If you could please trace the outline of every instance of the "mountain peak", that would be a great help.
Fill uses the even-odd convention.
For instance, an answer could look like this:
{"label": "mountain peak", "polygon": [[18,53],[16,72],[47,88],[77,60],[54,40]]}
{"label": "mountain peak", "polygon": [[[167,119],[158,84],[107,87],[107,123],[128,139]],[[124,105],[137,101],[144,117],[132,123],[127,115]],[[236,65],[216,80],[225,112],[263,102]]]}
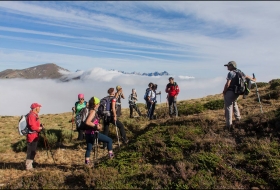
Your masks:
{"label": "mountain peak", "polygon": [[48,63],[40,65],[39,65],[24,69],[20,70],[8,69],[1,72],[0,73],[0,78],[16,78],[35,79],[40,79],[44,78],[51,79],[56,79],[61,77],[63,75],[59,72],[62,70],[62,71],[66,71],[70,72],[68,70],[61,67],[53,63]]}

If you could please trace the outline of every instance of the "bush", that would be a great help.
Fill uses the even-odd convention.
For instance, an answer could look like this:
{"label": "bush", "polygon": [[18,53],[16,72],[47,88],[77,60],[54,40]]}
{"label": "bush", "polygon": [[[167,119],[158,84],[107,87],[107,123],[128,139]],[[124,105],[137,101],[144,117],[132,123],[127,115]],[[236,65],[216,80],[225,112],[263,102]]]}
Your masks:
{"label": "bush", "polygon": [[206,109],[215,110],[223,109],[224,107],[224,100],[220,99],[222,100],[213,100],[208,102],[204,104],[204,106]]}
{"label": "bush", "polygon": [[22,139],[13,145],[12,146],[13,150],[16,152],[22,152],[27,151],[27,148],[26,139]]}
{"label": "bush", "polygon": [[[65,143],[70,142],[71,138],[71,130],[62,130],[61,134],[61,138],[62,142],[67,142]],[[72,134],[73,136],[73,133]]]}
{"label": "bush", "polygon": [[[256,83],[258,88],[261,88],[269,85],[269,83],[265,82],[258,82]],[[255,89],[256,85],[254,84],[252,84],[251,89]]]}
{"label": "bush", "polygon": [[188,104],[186,103],[178,105],[178,113],[184,115],[188,115],[202,113],[205,109],[201,103],[197,102],[194,103],[190,104]]}
{"label": "bush", "polygon": [[277,86],[280,86],[280,79],[274,79],[269,82],[270,86],[271,91],[272,90],[275,90]]}

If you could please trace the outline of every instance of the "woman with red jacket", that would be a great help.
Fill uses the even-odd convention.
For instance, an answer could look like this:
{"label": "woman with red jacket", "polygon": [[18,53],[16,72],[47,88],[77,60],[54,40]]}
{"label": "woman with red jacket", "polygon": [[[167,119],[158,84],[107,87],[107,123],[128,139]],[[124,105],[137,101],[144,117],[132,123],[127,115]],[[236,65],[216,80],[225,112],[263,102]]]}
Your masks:
{"label": "woman with red jacket", "polygon": [[36,151],[39,138],[39,133],[43,128],[43,127],[40,122],[38,115],[40,111],[41,105],[37,103],[33,103],[30,108],[32,108],[31,109],[26,119],[29,130],[29,132],[26,139],[27,141],[27,147],[26,166],[26,170],[33,170],[33,165],[34,158],[36,154]]}

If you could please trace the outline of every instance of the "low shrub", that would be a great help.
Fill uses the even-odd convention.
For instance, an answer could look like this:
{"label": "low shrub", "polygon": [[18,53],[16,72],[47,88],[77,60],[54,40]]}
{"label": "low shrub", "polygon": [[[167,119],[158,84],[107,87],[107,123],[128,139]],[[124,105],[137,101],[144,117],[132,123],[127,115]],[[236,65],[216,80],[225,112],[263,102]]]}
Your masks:
{"label": "low shrub", "polygon": [[208,102],[203,105],[206,109],[215,110],[223,109],[224,107],[224,100],[220,99],[221,100],[213,100]]}
{"label": "low shrub", "polygon": [[202,113],[205,109],[203,105],[199,102],[194,102],[196,103],[185,103],[178,105],[178,113],[181,115],[188,115]]}
{"label": "low shrub", "polygon": [[275,90],[277,86],[280,86],[280,79],[274,79],[270,81],[269,80],[270,88],[271,90]]}

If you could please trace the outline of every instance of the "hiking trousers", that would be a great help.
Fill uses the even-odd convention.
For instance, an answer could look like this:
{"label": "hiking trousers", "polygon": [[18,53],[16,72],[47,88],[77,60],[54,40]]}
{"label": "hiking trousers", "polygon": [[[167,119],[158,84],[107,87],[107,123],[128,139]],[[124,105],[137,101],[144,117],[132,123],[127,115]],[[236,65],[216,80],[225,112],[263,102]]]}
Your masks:
{"label": "hiking trousers", "polygon": [[135,109],[135,110],[139,115],[140,117],[141,115],[140,111],[137,105],[135,104],[131,104],[129,105],[130,111],[130,117],[133,117],[133,109]]}
{"label": "hiking trousers", "polygon": [[78,130],[78,136],[77,140],[83,140],[84,138],[84,130]]}
{"label": "hiking trousers", "polygon": [[156,104],[154,101],[153,105],[151,102],[147,101],[147,116],[149,119],[153,119],[154,109],[155,111],[155,104]]}
{"label": "hiking trousers", "polygon": [[177,98],[176,98],[173,96],[169,96],[168,98],[169,110],[169,114],[170,116],[175,115],[176,115],[177,118],[178,115],[178,111],[176,103],[177,102]]}
{"label": "hiking trousers", "polygon": [[30,142],[27,142],[27,154],[26,159],[33,160],[34,160],[36,153],[36,152],[38,141],[31,141],[33,142],[28,143]]}
{"label": "hiking trousers", "polygon": [[229,128],[232,124],[232,114],[233,112],[236,120],[240,120],[241,118],[239,110],[237,103],[237,100],[239,95],[235,94],[234,91],[227,91],[225,95],[224,96],[225,112],[226,126]]}
{"label": "hiking trousers", "polygon": [[[90,153],[91,153],[93,145],[94,145],[94,141],[96,138],[97,137],[96,134],[86,134],[85,137],[86,135],[87,150],[86,148],[85,158],[90,157]],[[98,134],[98,141],[101,142],[106,143],[107,145],[107,147],[108,151],[112,150],[112,139],[109,137],[103,134],[99,133]]]}
{"label": "hiking trousers", "polygon": [[[119,129],[120,133],[121,139],[124,143],[127,141],[125,129],[124,131],[124,126],[117,118],[116,124]],[[115,123],[113,118],[110,118],[108,121],[104,121],[104,125],[103,134],[107,136],[108,136],[109,132],[109,127],[110,123],[114,125],[115,128]],[[103,147],[106,147],[106,143],[104,143]]]}
{"label": "hiking trousers", "polygon": [[33,168],[33,164],[32,166],[36,153],[36,152],[38,141],[31,141],[33,142],[28,143],[30,142],[27,142],[27,153],[25,167],[26,165],[26,170],[34,169]]}

